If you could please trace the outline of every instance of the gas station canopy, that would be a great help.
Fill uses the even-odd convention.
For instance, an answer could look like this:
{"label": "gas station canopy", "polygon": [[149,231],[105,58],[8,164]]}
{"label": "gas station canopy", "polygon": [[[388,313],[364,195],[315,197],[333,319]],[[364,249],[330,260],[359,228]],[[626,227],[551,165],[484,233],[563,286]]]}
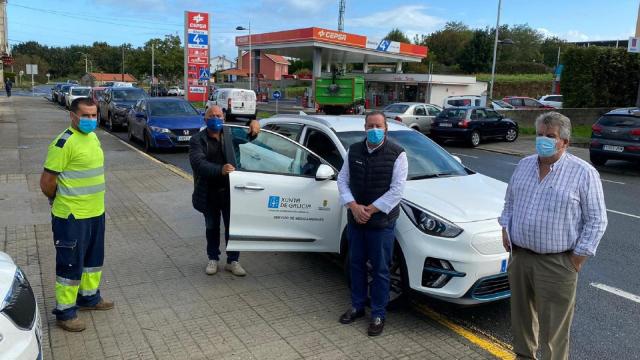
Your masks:
{"label": "gas station canopy", "polygon": [[382,63],[419,62],[427,56],[428,47],[391,41],[385,39],[381,40],[370,39],[365,36],[313,27],[308,28],[249,35],[237,36],[235,40],[236,45],[240,51],[253,50],[267,50],[271,53],[293,58],[308,59],[316,59],[325,64],[338,63]]}

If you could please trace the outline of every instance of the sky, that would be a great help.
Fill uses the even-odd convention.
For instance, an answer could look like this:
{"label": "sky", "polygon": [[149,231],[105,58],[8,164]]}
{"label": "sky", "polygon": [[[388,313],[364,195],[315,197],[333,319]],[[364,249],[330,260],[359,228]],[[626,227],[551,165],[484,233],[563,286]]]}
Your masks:
{"label": "sky", "polygon": [[[182,37],[185,10],[209,12],[212,17],[211,56],[224,55],[233,59],[238,55],[233,40],[243,33],[235,30],[236,26],[251,26],[252,34],[316,26],[337,30],[338,16],[338,0],[226,0],[222,1],[202,0],[8,0],[9,45],[31,40],[51,46],[66,46],[74,44],[91,44],[96,40],[115,45],[126,43],[139,46],[151,38],[162,37],[167,34],[176,34]],[[639,0],[503,0],[500,24],[527,24],[549,36],[556,36],[571,41],[626,39],[634,34]],[[380,39],[395,26],[411,37],[415,34],[428,34],[442,28],[447,21],[460,21],[472,27],[495,27],[498,0],[346,0],[345,31]]]}

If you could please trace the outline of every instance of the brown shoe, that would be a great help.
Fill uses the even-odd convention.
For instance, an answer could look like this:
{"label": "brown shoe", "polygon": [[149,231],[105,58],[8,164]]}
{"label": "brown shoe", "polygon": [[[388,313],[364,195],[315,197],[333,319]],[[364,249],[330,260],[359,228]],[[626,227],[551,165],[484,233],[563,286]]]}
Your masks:
{"label": "brown shoe", "polygon": [[114,305],[113,301],[106,300],[103,298],[101,298],[100,302],[97,304],[93,306],[86,307],[80,306],[79,308],[81,311],[94,310],[102,311],[107,310],[113,309]]}
{"label": "brown shoe", "polygon": [[67,331],[74,332],[79,332],[84,331],[86,327],[84,321],[79,318],[77,316],[73,318],[68,320],[57,320],[57,325],[61,327],[63,329]]}

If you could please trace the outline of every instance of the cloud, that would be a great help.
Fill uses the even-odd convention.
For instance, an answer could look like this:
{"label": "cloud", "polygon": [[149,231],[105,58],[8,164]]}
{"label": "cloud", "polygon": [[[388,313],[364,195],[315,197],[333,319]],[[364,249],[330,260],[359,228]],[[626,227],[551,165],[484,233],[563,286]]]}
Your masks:
{"label": "cloud", "polygon": [[348,19],[345,22],[347,27],[357,27],[375,29],[379,29],[384,28],[383,32],[375,34],[381,36],[385,35],[393,28],[398,28],[411,38],[416,34],[427,34],[435,30],[439,27],[446,23],[446,20],[438,17],[427,14],[428,7],[423,5],[405,5],[377,12],[365,16]]}

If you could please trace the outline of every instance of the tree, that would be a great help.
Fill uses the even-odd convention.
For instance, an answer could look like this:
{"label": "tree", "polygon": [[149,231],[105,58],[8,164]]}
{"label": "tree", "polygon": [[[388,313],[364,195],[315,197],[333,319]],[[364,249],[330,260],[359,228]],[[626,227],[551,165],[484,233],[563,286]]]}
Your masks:
{"label": "tree", "polygon": [[[543,59],[540,51],[540,47],[544,39],[544,35],[538,31],[532,28],[528,24],[512,25],[513,26],[504,25],[500,27],[499,39],[504,40],[508,39],[512,40],[514,44],[501,46],[500,51],[499,61],[510,62],[534,62],[541,63]],[[492,41],[496,38],[494,28],[492,37]]]}
{"label": "tree", "polygon": [[483,30],[479,29],[474,31],[471,39],[464,47],[457,60],[461,69],[467,73],[473,73],[486,72],[490,71],[492,58],[492,51],[493,47],[492,40],[493,36],[490,34],[491,30],[487,28]]}
{"label": "tree", "polygon": [[547,66],[551,68],[555,68],[558,58],[558,49],[565,49],[570,46],[567,42],[556,37],[551,37],[544,40],[540,46],[540,50],[542,57],[542,62]]}
{"label": "tree", "polygon": [[448,22],[443,29],[434,32],[427,36],[417,37],[413,40],[417,44],[429,47],[429,56],[433,61],[433,57],[437,57],[439,63],[449,66],[456,64],[464,48],[473,36],[473,33],[467,26],[460,22]]}
{"label": "tree", "polygon": [[395,41],[400,42],[406,43],[410,43],[410,41],[406,35],[399,29],[398,28],[394,28],[385,36],[385,40]]}

